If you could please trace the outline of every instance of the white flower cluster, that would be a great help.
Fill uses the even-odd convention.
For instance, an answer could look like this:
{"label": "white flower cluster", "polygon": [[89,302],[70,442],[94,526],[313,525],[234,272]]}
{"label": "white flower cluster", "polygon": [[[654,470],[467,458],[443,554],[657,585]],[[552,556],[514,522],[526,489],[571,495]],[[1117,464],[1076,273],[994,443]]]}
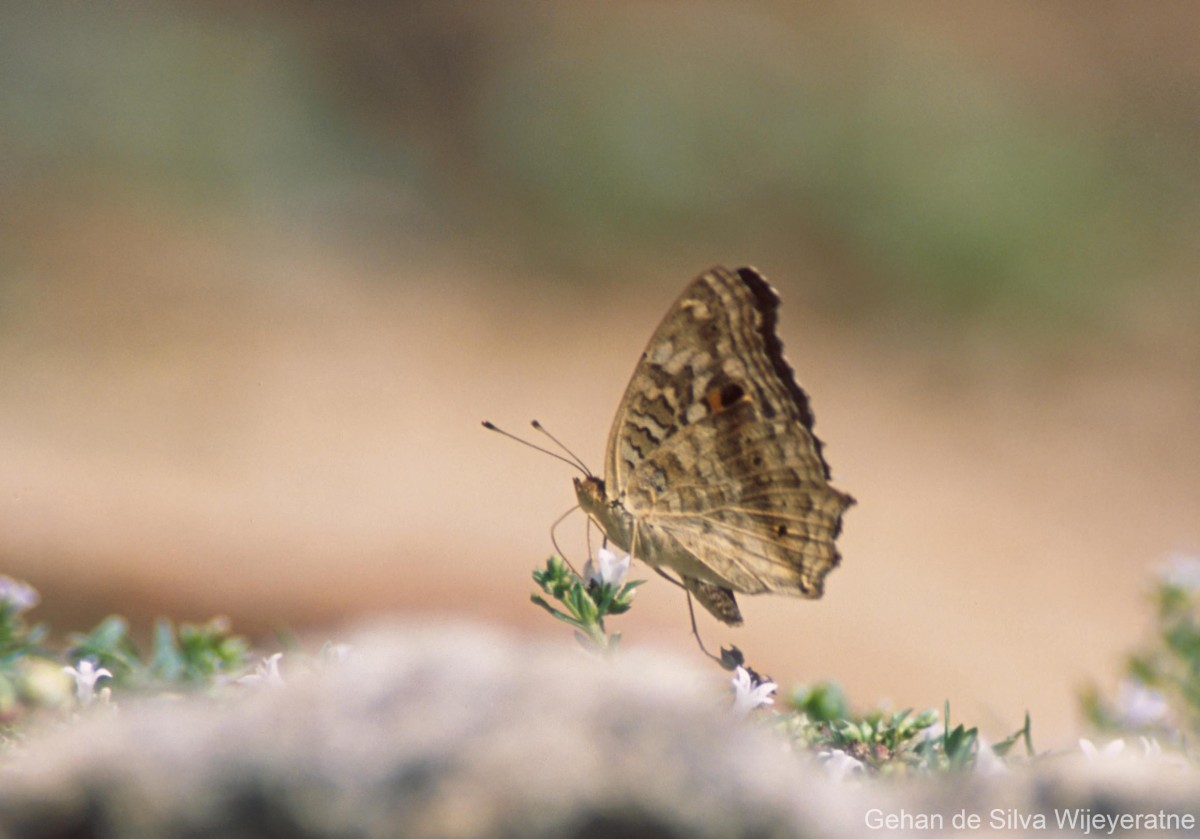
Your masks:
{"label": "white flower cluster", "polygon": [[622,585],[630,567],[631,558],[629,554],[622,558],[614,551],[602,547],[597,550],[596,562],[588,558],[584,566],[583,575],[588,584],[607,585],[618,588]]}
{"label": "white flower cluster", "polygon": [[776,683],[769,681],[757,682],[746,668],[738,666],[732,681],[735,693],[732,709],[735,715],[744,716],[754,709],[774,703],[773,695],[777,689]]}
{"label": "white flower cluster", "polygon": [[112,678],[112,673],[105,668],[96,666],[96,662],[90,659],[83,659],[78,662],[75,667],[63,667],[63,672],[73,677],[75,684],[75,694],[79,705],[85,707],[91,704],[96,698],[96,682],[102,678]]}
{"label": "white flower cluster", "polygon": [[236,682],[242,685],[259,688],[263,687],[274,688],[282,688],[286,684],[279,670],[279,663],[284,655],[280,651],[260,661],[254,672],[238,678]]}
{"label": "white flower cluster", "polygon": [[16,614],[20,614],[33,608],[40,602],[40,596],[36,590],[27,584],[7,576],[0,575],[0,606],[6,605]]}

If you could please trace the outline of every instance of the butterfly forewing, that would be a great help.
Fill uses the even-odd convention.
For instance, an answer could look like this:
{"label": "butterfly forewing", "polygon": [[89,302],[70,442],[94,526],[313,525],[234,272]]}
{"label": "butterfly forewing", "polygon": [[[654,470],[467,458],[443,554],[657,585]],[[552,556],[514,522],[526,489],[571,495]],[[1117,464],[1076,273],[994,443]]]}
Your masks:
{"label": "butterfly forewing", "polygon": [[853,500],[829,485],[829,470],[812,430],[813,419],[807,396],[797,384],[775,331],[778,297],[756,270],[745,268],[732,272],[717,266],[694,280],[672,306],[648,343],[614,419],[605,455],[606,496],[655,540],[656,555],[639,557],[722,587],[746,593],[775,592],[820,597],[823,578],[839,560],[834,541],[841,528],[841,515]]}

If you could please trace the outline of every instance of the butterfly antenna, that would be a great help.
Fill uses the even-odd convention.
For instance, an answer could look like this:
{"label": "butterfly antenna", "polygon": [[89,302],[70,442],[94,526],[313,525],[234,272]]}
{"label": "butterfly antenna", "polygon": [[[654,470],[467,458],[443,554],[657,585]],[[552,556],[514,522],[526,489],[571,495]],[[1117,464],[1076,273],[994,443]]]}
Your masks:
{"label": "butterfly antenna", "polygon": [[534,429],[543,434],[552,441],[576,463],[584,472],[588,477],[592,474],[584,462],[557,438],[541,425],[540,422],[535,419],[531,421],[531,425]]}
{"label": "butterfly antenna", "polygon": [[485,420],[482,424],[484,428],[496,432],[517,442],[564,462],[581,471],[586,477],[590,477],[591,473],[582,465],[555,452],[532,443],[504,430]]}

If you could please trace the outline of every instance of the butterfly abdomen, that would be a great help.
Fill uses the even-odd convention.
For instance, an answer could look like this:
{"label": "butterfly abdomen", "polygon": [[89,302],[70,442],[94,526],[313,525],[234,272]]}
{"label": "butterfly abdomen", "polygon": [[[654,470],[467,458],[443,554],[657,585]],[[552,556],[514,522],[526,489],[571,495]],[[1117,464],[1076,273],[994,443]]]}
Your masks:
{"label": "butterfly abdomen", "polygon": [[683,582],[688,591],[694,596],[701,605],[719,620],[728,625],[739,626],[744,622],[732,590],[720,586],[690,577],[683,576]]}

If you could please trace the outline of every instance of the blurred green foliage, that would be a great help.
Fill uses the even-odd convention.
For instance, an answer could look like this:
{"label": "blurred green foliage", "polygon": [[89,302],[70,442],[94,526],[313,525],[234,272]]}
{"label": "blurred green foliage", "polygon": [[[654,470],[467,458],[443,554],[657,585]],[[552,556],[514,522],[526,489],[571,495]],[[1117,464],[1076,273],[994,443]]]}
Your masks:
{"label": "blurred green foliage", "polygon": [[1094,683],[1082,691],[1081,704],[1085,717],[1097,729],[1109,734],[1138,734],[1191,753],[1200,734],[1200,557],[1179,555],[1168,561],[1156,581],[1152,597],[1156,611],[1156,623],[1151,637],[1128,657],[1122,681],[1115,695],[1108,695]]}
{"label": "blurred green foliage", "polygon": [[[767,269],[797,264],[817,300],[849,310],[902,304],[951,316],[1010,312],[1066,322],[1162,279],[1170,263],[1196,258],[1190,240],[1200,208],[1193,134],[1178,130],[1169,100],[1154,111],[1136,108],[1138,88],[1075,87],[1031,83],[1020,64],[1029,54],[1055,54],[1055,40],[1074,30],[1067,12],[1037,42],[1003,44],[984,59],[965,24],[931,27],[929,11],[906,18],[834,5],[818,12],[783,4],[660,3],[596,7],[528,1],[454,8],[436,3],[259,4],[221,9],[181,1],[147,12],[51,3],[0,6],[0,179],[11,199],[0,215],[0,235],[30,209],[145,190],[164,192],[195,211],[373,243],[439,243],[482,260],[538,266],[563,278],[639,277],[635,266],[678,263],[684,275],[715,261],[753,262]],[[1190,108],[1189,85],[1153,89]],[[1082,3],[1075,10],[1093,30],[1104,23]],[[1022,10],[989,11],[1022,22]]]}
{"label": "blurred green foliage", "polygon": [[246,667],[249,645],[245,639],[232,633],[228,619],[217,617],[204,624],[184,623],[176,630],[169,620],[161,619],[155,623],[152,650],[144,656],[130,635],[128,623],[123,617],[114,615],[105,619],[88,633],[72,633],[66,658],[72,662],[88,659],[112,671],[115,685],[142,690],[206,686],[219,676],[229,678]]}

